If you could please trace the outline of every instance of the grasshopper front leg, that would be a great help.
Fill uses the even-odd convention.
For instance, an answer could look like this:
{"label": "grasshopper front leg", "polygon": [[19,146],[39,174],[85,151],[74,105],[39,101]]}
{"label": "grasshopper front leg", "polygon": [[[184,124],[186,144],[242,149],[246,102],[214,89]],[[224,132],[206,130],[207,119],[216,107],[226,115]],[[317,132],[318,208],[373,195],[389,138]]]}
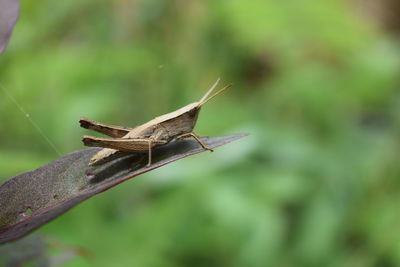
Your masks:
{"label": "grasshopper front leg", "polygon": [[199,135],[194,132],[189,132],[191,133],[187,133],[182,135],[177,138],[179,139],[183,139],[187,138],[192,137],[197,141],[204,150],[208,150],[212,152],[213,152],[213,150],[205,145],[201,140]]}

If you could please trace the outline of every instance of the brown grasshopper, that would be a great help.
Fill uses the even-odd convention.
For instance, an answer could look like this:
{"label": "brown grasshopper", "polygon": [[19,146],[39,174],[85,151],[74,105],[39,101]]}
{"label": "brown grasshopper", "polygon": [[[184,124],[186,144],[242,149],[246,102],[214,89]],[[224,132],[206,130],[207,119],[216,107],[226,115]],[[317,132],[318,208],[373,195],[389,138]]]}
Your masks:
{"label": "brown grasshopper", "polygon": [[80,118],[80,126],[84,128],[96,131],[107,135],[113,138],[100,138],[89,136],[83,136],[83,140],[84,145],[93,147],[102,147],[104,148],[92,157],[89,163],[89,166],[100,164],[106,159],[114,155],[119,151],[135,153],[144,153],[148,152],[148,167],[151,163],[151,156],[152,148],[166,144],[175,139],[182,139],[192,137],[198,142],[203,149],[213,151],[201,141],[199,136],[193,131],[200,109],[205,103],[231,86],[231,85],[226,86],[210,96],[212,92],[216,87],[219,81],[219,78],[201,99],[200,101],[189,104],[177,110],[155,118],[146,123],[134,128],[128,128],[103,124],[84,118]]}

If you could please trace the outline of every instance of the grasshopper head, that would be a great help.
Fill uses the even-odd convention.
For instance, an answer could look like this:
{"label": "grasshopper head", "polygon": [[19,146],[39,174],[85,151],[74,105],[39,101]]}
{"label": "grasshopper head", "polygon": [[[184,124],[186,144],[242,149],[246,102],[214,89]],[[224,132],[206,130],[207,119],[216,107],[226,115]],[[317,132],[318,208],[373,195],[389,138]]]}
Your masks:
{"label": "grasshopper head", "polygon": [[177,120],[178,118],[182,121],[184,117],[184,121],[189,121],[192,123],[188,123],[192,128],[190,129],[186,129],[187,131],[182,133],[186,133],[192,130],[197,119],[198,114],[202,106],[207,102],[231,86],[231,85],[226,86],[210,96],[210,95],[217,85],[219,81],[219,78],[216,82],[207,92],[201,99],[200,101],[189,104],[179,109],[174,111],[155,118],[155,119],[148,123],[152,125],[155,124],[162,123],[173,120]]}

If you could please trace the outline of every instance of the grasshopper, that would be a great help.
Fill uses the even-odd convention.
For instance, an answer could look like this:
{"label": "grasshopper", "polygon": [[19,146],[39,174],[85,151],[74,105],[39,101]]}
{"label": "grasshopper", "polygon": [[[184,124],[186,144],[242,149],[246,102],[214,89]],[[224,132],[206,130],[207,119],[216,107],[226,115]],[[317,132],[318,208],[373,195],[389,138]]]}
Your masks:
{"label": "grasshopper", "polygon": [[199,112],[202,106],[210,100],[231,86],[231,85],[226,86],[210,96],[218,84],[219,78],[214,84],[199,101],[187,105],[177,110],[152,119],[148,122],[134,128],[128,128],[103,124],[84,118],[80,118],[80,126],[84,128],[97,131],[113,138],[99,138],[85,135],[82,140],[84,145],[93,147],[101,147],[105,148],[101,150],[90,159],[89,166],[100,164],[120,151],[135,153],[148,153],[148,161],[147,166],[150,166],[152,158],[152,148],[166,144],[175,139],[182,139],[192,137],[196,140],[203,149],[213,151],[201,141],[199,136],[193,130],[197,120]]}

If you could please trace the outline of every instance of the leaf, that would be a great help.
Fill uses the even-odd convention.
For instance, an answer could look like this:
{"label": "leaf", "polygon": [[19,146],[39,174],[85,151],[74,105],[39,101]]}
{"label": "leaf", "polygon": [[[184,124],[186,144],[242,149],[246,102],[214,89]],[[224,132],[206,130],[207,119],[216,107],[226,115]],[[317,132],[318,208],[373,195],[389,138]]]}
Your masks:
{"label": "leaf", "polygon": [[12,31],[17,20],[19,15],[19,1],[17,0],[0,0],[0,54],[3,52],[7,45],[11,36]]}
{"label": "leaf", "polygon": [[[100,148],[90,148],[73,152],[36,170],[20,174],[0,185],[0,244],[18,239],[22,237],[65,212],[81,202],[116,185],[141,174],[186,157],[205,151],[193,140],[178,140],[153,149],[152,165],[146,168],[147,154],[123,154],[118,158],[99,166],[93,167],[88,167],[88,162],[93,155],[98,152]],[[246,133],[223,137],[203,138],[202,141],[212,149],[246,136]]]}
{"label": "leaf", "polygon": [[39,235],[35,234],[30,236],[0,247],[0,266],[55,266],[59,266],[79,256],[89,259],[94,255],[88,250],[78,247],[69,246],[50,236],[46,235]]}

